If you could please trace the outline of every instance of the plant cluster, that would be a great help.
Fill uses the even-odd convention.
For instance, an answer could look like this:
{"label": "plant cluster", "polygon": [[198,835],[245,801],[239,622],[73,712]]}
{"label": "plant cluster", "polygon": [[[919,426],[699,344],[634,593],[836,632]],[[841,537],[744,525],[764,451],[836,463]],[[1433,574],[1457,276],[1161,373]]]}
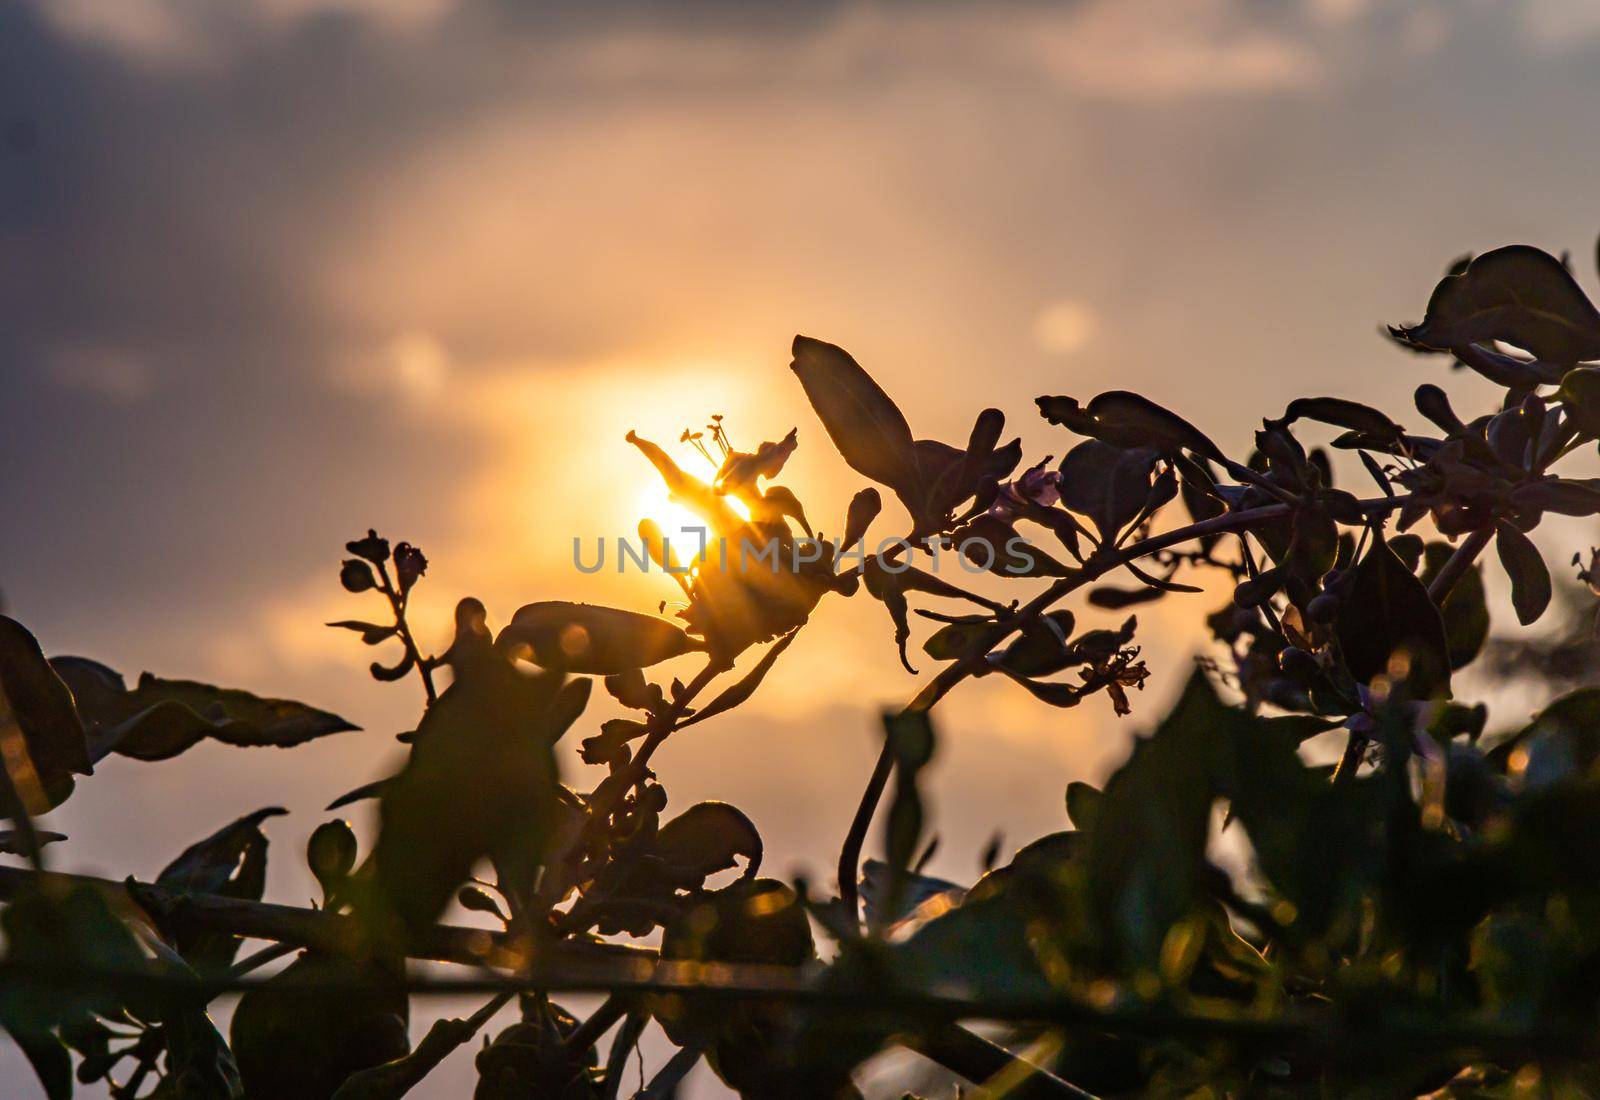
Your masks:
{"label": "plant cluster", "polygon": [[[563,600],[527,604],[496,631],[481,601],[461,599],[448,646],[425,656],[407,614],[428,562],[419,549],[369,533],[349,543],[339,581],[385,614],[330,624],[399,654],[370,668],[376,680],[419,679],[426,702],[400,770],[331,804],[376,803],[377,830],[366,852],[342,819],[317,825],[303,855],[323,894],[311,908],[263,902],[270,807],[248,813],[180,853],[153,882],[114,882],[46,870],[53,835],[34,825],[109,753],[158,762],[203,741],[286,748],[354,727],[304,704],[144,674],[135,682],[85,657],[46,657],[24,626],[0,617],[1,849],[25,862],[0,866],[0,1017],[54,1100],[99,1081],[119,1100],[393,1100],[477,1036],[478,1099],[666,1097],[702,1058],[743,1097],[858,1097],[852,1071],[890,1044],[911,1048],[994,1096],[1586,1096],[1600,1092],[1600,687],[1578,686],[1525,724],[1496,727],[1452,686],[1481,653],[1504,671],[1534,651],[1491,641],[1481,558],[1492,542],[1522,625],[1541,619],[1556,587],[1530,532],[1548,515],[1600,515],[1600,481],[1556,471],[1600,436],[1600,317],[1562,259],[1519,245],[1458,261],[1434,291],[1421,324],[1389,330],[1395,342],[1486,377],[1504,393],[1498,409],[1464,420],[1439,384],[1416,388],[1417,429],[1342,396],[1297,398],[1234,457],[1171,409],[1130,391],[1038,398],[1040,414],[1076,439],[1062,458],[1026,465],[997,408],[980,412],[964,445],[918,438],[897,405],[842,348],[801,336],[791,366],[829,438],[866,486],[847,504],[838,541],[815,536],[799,496],[777,483],[799,435],[737,451],[718,418],[680,441],[719,466],[711,481],[689,475],[666,449],[630,433],[631,442],[719,543],[757,549],[759,566],[706,552],[681,562],[657,525],[641,523],[640,538],[681,589],[675,618]],[[673,807],[654,763],[673,734],[746,703],[824,600],[864,597],[882,603],[908,670],[915,612],[934,670],[903,709],[885,716],[883,750],[844,836],[835,891],[762,876],[763,840],[747,815],[725,802]],[[1121,716],[1149,675],[1128,609],[1223,577],[1232,597],[1205,620],[1215,641],[1173,707],[1102,787],[1067,785],[1063,825],[965,886],[923,874],[932,846],[918,782],[936,747],[931,711],[964,680],[997,675],[1054,708],[1103,695]],[[561,775],[555,747],[583,718],[597,683],[626,713],[578,736],[585,775]],[[481,1009],[408,1037],[416,996],[439,991],[482,995]],[[1027,591],[998,601],[928,567],[946,552]],[[652,1022],[678,1050],[634,1090],[625,1067]],[[1591,635],[1535,643],[1564,659],[1552,682],[1588,685]],[[869,553],[886,489],[904,506],[909,529]],[[1370,489],[1337,486],[1329,448],[1354,454]],[[1219,833],[1252,855],[1245,875],[1218,866]],[[227,1038],[210,1022],[208,1003],[239,993]],[[603,992],[602,1005],[579,1020],[557,998]],[[861,859],[884,796],[882,859]],[[515,1003],[519,1017],[492,1035],[491,1020]],[[1001,1043],[972,1031],[972,1022],[1002,1025]]]}

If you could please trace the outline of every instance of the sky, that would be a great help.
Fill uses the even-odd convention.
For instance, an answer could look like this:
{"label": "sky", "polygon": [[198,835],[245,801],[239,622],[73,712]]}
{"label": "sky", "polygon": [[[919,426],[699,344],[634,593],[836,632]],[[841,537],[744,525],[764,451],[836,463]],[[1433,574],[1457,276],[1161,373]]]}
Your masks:
{"label": "sky", "polygon": [[[48,823],[73,838],[57,849],[61,866],[150,877],[184,845],[251,807],[279,804],[270,892],[285,901],[310,893],[297,855],[329,798],[392,769],[422,701],[416,686],[372,683],[367,649],[321,623],[377,613],[336,583],[342,544],[370,527],[419,544],[432,561],[415,607],[423,644],[443,647],[456,598],[480,596],[497,625],[530,600],[566,598],[651,610],[675,591],[664,577],[576,573],[571,540],[624,536],[659,502],[627,430],[668,443],[715,411],[744,448],[798,427],[800,447],[783,476],[822,530],[836,532],[859,479],[833,452],[787,367],[791,336],[804,332],[848,347],[899,402],[919,435],[961,442],[979,408],[1001,407],[1034,461],[1071,444],[1035,416],[1034,396],[1128,388],[1152,394],[1232,446],[1296,395],[1331,391],[1405,414],[1418,382],[1446,382],[1461,409],[1487,401],[1488,390],[1381,341],[1380,323],[1415,319],[1451,258],[1515,241],[1573,253],[1580,281],[1594,290],[1600,14],[1581,0],[1388,3],[1377,0],[1080,0],[1076,3],[514,3],[509,0],[20,0],[0,8],[0,593],[49,651],[302,699],[342,712],[365,730],[291,752],[203,747],[162,765],[109,760]],[[670,743],[655,759],[676,807],[715,797],[744,806],[767,836],[767,871],[825,879],[876,749],[878,710],[910,698],[920,681],[900,670],[881,607],[830,596],[750,705]],[[1102,704],[1050,711],[1004,683],[972,683],[942,708],[932,792],[942,875],[968,881],[996,830],[1013,846],[1062,824],[1065,783],[1103,778],[1185,678],[1210,596],[1145,609],[1143,634],[1154,675],[1129,720]],[[419,1097],[460,1095],[471,1067],[459,1057]],[[7,1050],[0,1076],[26,1074]]]}

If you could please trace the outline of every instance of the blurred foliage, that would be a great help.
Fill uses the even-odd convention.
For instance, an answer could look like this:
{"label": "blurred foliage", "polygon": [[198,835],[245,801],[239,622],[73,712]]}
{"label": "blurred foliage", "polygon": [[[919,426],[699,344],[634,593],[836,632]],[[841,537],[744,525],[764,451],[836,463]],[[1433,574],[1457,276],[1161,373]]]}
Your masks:
{"label": "blurred foliage", "polygon": [[[1456,261],[1433,293],[1421,323],[1389,329],[1399,345],[1482,375],[1504,392],[1498,407],[1464,420],[1433,381],[1416,388],[1419,432],[1347,397],[1299,397],[1233,456],[1178,413],[1131,391],[1038,398],[1043,418],[1079,438],[1028,467],[998,408],[979,412],[964,446],[918,437],[892,398],[840,347],[799,336],[791,366],[831,442],[866,485],[842,509],[842,537],[825,540],[782,475],[799,432],[738,451],[719,415],[677,441],[717,467],[708,482],[635,433],[627,438],[709,535],[687,559],[648,518],[635,555],[668,575],[681,602],[660,614],[553,599],[526,604],[497,633],[482,602],[462,598],[446,648],[426,654],[407,617],[427,556],[372,532],[347,544],[338,583],[384,613],[329,624],[397,654],[370,666],[377,681],[417,680],[426,702],[397,773],[342,794],[331,809],[376,799],[378,834],[366,853],[344,820],[315,824],[303,857],[323,896],[310,908],[264,903],[270,807],[247,813],[174,856],[154,881],[118,883],[45,870],[63,837],[36,827],[108,753],[159,762],[205,741],[283,749],[354,727],[308,705],[144,673],[133,686],[98,661],[45,654],[24,625],[0,617],[0,851],[22,862],[0,866],[0,1016],[53,1100],[99,1081],[119,1100],[382,1100],[402,1096],[475,1036],[478,1099],[668,1097],[701,1058],[741,1096],[857,1097],[856,1070],[890,1044],[911,1048],[995,1097],[1575,1097],[1600,1095],[1600,664],[1594,625],[1597,551],[1573,556],[1574,581],[1554,576],[1531,533],[1547,515],[1600,515],[1600,481],[1566,470],[1600,435],[1600,317],[1563,260],[1519,245]],[[762,876],[766,847],[747,813],[717,801],[673,811],[652,760],[675,732],[748,703],[824,600],[860,596],[882,603],[906,668],[913,639],[938,667],[904,708],[885,716],[883,752],[843,843],[837,894]],[[1065,782],[1062,827],[1001,860],[996,837],[970,885],[923,873],[937,843],[920,785],[939,748],[930,711],[963,680],[997,674],[1050,707],[1072,707],[1097,694],[1124,716],[1150,674],[1129,607],[1209,588],[1231,593],[1204,621],[1213,639],[1176,702],[1101,786]],[[1519,680],[1552,699],[1530,722],[1496,721],[1461,685]],[[416,994],[452,988],[490,995],[471,1017],[437,1020],[413,1048],[407,1030]],[[598,680],[611,712],[578,738],[577,755],[599,778],[562,777],[555,747],[588,712]],[[653,1021],[678,1048],[637,1091],[624,1085],[640,1034]],[[1493,632],[1484,570],[1502,571],[1518,624],[1555,623],[1536,635]],[[874,541],[882,487],[904,507],[906,534]],[[1331,450],[1351,452],[1375,496],[1336,486]],[[227,991],[243,991],[225,1041],[206,1006]],[[599,989],[606,1001],[580,1020],[551,996]],[[881,857],[857,864],[885,794]],[[984,1020],[1005,1029],[999,1044],[958,1024]],[[463,968],[455,986],[417,959]],[[686,681],[660,671],[670,661],[698,669]],[[515,999],[517,1020],[489,1028]]]}

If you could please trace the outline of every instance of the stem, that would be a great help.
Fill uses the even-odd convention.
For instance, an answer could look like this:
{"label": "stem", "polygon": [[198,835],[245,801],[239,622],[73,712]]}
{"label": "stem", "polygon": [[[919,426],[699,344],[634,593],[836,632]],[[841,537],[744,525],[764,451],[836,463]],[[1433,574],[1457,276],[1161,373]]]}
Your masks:
{"label": "stem", "polygon": [[517,995],[513,990],[499,994],[466,1019],[449,1018],[437,1020],[413,1050],[400,1058],[365,1069],[351,1076],[334,1092],[332,1100],[364,1100],[376,1096],[395,1098],[403,1096],[435,1069],[446,1058],[474,1036]]}
{"label": "stem", "polygon": [[628,1000],[618,995],[612,995],[572,1032],[564,1042],[568,1056],[575,1059],[590,1047],[594,1046],[613,1025],[627,1014],[629,1007]]}
{"label": "stem", "polygon": [[411,632],[406,616],[408,594],[401,594],[391,582],[386,566],[383,562],[378,562],[377,567],[381,590],[389,600],[396,620],[397,636],[402,642],[407,655],[413,662],[423,683],[427,702],[430,706],[438,699],[432,676],[432,663],[427,659],[423,658]]}
{"label": "stem", "polygon": [[227,975],[234,977],[243,976],[260,967],[292,953],[298,949],[294,944],[279,942],[268,946],[237,962],[227,970]]}
{"label": "stem", "polygon": [[698,1046],[688,1046],[677,1051],[657,1073],[646,1088],[636,1093],[633,1100],[667,1100],[677,1094],[677,1087],[700,1059],[703,1049]]}
{"label": "stem", "polygon": [[953,1022],[919,1035],[902,1039],[906,1046],[967,1080],[980,1085],[1003,1073],[1020,1075],[1017,1083],[1004,1094],[1008,1100],[1097,1100],[1094,1095]]}
{"label": "stem", "polygon": [[1493,536],[1493,530],[1486,528],[1471,532],[1456,548],[1429,586],[1428,595],[1436,605],[1441,605],[1459,580],[1471,566]]}
{"label": "stem", "polygon": [[[928,710],[981,665],[994,647],[1069,593],[1128,562],[1210,534],[1245,530],[1259,522],[1291,515],[1295,507],[1285,503],[1257,507],[1200,521],[1110,552],[1095,552],[1076,573],[1058,580],[1006,622],[995,624],[985,644],[974,646],[967,656],[944,668],[904,709],[902,714]],[[840,896],[853,920],[858,912],[857,868],[867,833],[892,771],[892,751],[886,740],[842,845],[837,872]],[[1409,499],[1409,495],[1361,500],[1360,507],[1368,514],[1383,514],[1400,507]]]}

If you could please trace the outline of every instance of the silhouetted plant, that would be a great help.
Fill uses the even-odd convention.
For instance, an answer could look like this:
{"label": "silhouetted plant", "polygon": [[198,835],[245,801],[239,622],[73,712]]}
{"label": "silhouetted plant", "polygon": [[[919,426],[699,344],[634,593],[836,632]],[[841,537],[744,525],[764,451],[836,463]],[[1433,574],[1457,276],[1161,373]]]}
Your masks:
{"label": "silhouetted plant", "polygon": [[[485,1041],[477,1056],[479,1097],[617,1098],[642,1029],[654,1020],[678,1048],[636,1097],[665,1097],[702,1057],[742,1096],[852,1097],[854,1069],[897,1042],[999,1096],[1581,1096],[1600,1090],[1593,1024],[1600,1005],[1600,689],[1594,688],[1592,605],[1547,641],[1493,640],[1479,557],[1493,541],[1519,623],[1540,620],[1555,588],[1531,532],[1547,514],[1600,515],[1600,481],[1552,472],[1599,437],[1600,317],[1561,260],[1516,246],[1458,261],[1433,293],[1421,324],[1389,330],[1399,344],[1482,374],[1505,392],[1499,408],[1465,421],[1434,382],[1416,389],[1420,433],[1345,397],[1296,398],[1233,457],[1180,415],[1131,391],[1038,398],[1041,415],[1080,440],[1027,469],[998,409],[981,411],[964,446],[917,438],[895,402],[838,346],[797,337],[792,368],[837,451],[870,485],[850,500],[837,541],[816,535],[797,494],[776,484],[799,434],[738,452],[718,418],[679,441],[719,467],[710,482],[689,475],[662,446],[628,436],[710,537],[685,560],[650,520],[639,540],[684,597],[676,619],[558,599],[527,604],[496,634],[480,601],[461,599],[448,647],[425,657],[406,615],[426,557],[373,532],[348,544],[339,580],[350,593],[384,598],[386,616],[331,623],[401,655],[370,670],[381,681],[418,674],[427,699],[403,768],[328,807],[376,798],[379,829],[368,853],[339,819],[316,827],[305,856],[323,896],[311,909],[263,903],[269,807],[245,815],[182,853],[151,883],[48,873],[45,845],[66,839],[33,826],[109,753],[160,761],[204,740],[286,747],[353,728],[337,716],[296,703],[144,674],[131,690],[118,672],[81,657],[46,658],[21,624],[0,618],[4,849],[30,865],[0,867],[7,952],[0,966],[0,1015],[53,1099],[100,1080],[118,1097],[378,1100],[403,1095],[515,1000],[521,1019]],[[747,814],[715,801],[672,812],[653,760],[674,733],[747,702],[825,599],[864,592],[885,607],[907,669],[915,612],[933,623],[920,647],[940,667],[886,724],[883,750],[843,841],[835,894],[762,876],[765,845]],[[932,850],[918,779],[935,752],[932,708],[964,679],[998,675],[1055,708],[1103,693],[1120,716],[1149,676],[1128,607],[1201,588],[1211,574],[1233,593],[1206,621],[1214,641],[1176,704],[1103,786],[1067,785],[1064,829],[1033,841],[968,887],[922,874]],[[1455,698],[1453,682],[1487,648],[1486,670],[1576,687],[1525,725],[1488,733],[1487,707]],[[554,746],[582,719],[596,678],[627,713],[584,735],[578,755],[595,777],[561,777]],[[411,1046],[412,994],[477,991],[488,999],[470,1018],[439,1020]],[[1301,440],[1309,427],[1358,457],[1374,496],[1337,488],[1328,450]],[[1000,601],[940,574],[949,556],[1028,590]],[[872,542],[880,485],[910,517],[904,536]],[[1218,827],[1250,850],[1250,871],[1231,876],[1214,863]],[[1116,619],[1084,630],[1061,601],[1079,591]],[[866,837],[892,779],[881,860],[860,863]],[[211,998],[243,991],[226,1041],[206,1015]],[[551,998],[580,990],[608,994],[585,1020]],[[1009,1048],[964,1028],[973,1019],[1006,1025]],[[441,924],[452,900],[487,924]],[[411,967],[412,959],[454,963],[458,979]],[[698,668],[687,681],[654,672],[680,658]],[[1337,741],[1339,762],[1320,766],[1311,742]]]}

